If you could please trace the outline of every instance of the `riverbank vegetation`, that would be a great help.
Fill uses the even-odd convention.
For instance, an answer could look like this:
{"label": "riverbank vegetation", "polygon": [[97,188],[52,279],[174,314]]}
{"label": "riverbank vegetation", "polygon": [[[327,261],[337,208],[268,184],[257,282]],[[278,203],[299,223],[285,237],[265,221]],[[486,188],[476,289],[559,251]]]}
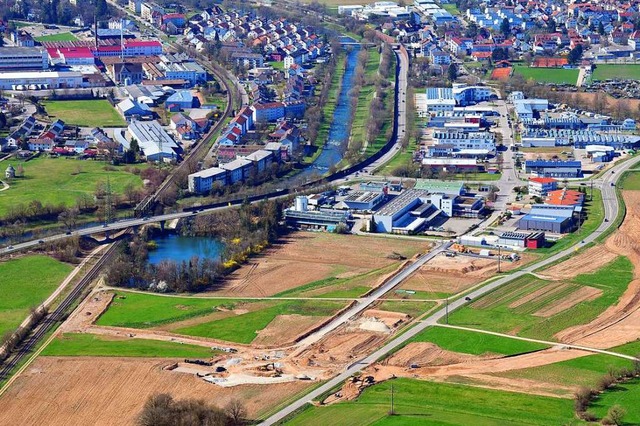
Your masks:
{"label": "riverbank vegetation", "polygon": [[219,259],[195,257],[188,261],[180,262],[165,260],[155,265],[148,263],[148,252],[153,231],[149,229],[129,242],[110,264],[105,275],[109,284],[115,286],[165,292],[195,292],[213,288],[220,283],[221,278],[247,260],[250,255],[261,252],[286,231],[280,224],[283,205],[281,201],[271,200],[255,204],[245,203],[237,209],[228,209],[208,215],[203,215],[187,219],[180,230],[183,235],[213,237],[223,242],[224,248]]}

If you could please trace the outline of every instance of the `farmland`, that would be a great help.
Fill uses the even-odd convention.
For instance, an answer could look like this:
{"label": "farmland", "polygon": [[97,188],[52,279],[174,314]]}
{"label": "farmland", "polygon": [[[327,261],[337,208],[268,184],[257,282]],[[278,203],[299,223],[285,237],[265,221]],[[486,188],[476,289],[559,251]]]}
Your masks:
{"label": "farmland", "polygon": [[35,255],[18,258],[0,263],[0,335],[13,330],[28,316],[30,308],[35,307],[44,302],[51,293],[60,285],[63,280],[72,270],[71,266],[46,256]]}
{"label": "farmland", "polygon": [[[340,418],[340,425],[361,425],[365,424],[390,425],[431,424],[435,425],[456,424],[491,425],[538,425],[565,424],[573,419],[573,404],[572,400],[484,389],[467,386],[407,379],[395,379],[378,384],[366,389],[357,400],[339,403],[328,406],[310,407],[286,424],[291,425],[324,425],[333,423]],[[393,385],[394,407],[395,416],[389,416],[391,388]]]}
{"label": "farmland", "polygon": [[531,68],[533,67],[514,65],[514,73],[523,76],[526,80],[531,79],[539,83],[576,84],[579,73],[577,69],[547,68]]}
{"label": "farmland", "polygon": [[621,179],[618,185],[621,188],[627,190],[640,190],[640,172],[626,172]]}
{"label": "farmland", "polygon": [[9,183],[10,189],[0,192],[0,217],[6,215],[12,206],[38,201],[44,205],[49,204],[70,206],[75,204],[79,196],[84,195],[93,196],[98,182],[106,182],[109,177],[112,193],[122,193],[127,185],[132,185],[136,188],[142,188],[142,179],[137,175],[131,173],[121,166],[111,166],[107,169],[105,163],[92,160],[81,160],[58,158],[48,158],[40,157],[27,162],[13,163],[14,167],[22,166],[24,170],[24,177],[14,179]]}
{"label": "farmland", "polygon": [[572,280],[564,282],[547,281],[528,275],[515,280],[464,308],[453,313],[449,318],[450,324],[479,328],[494,331],[547,340],[553,340],[556,333],[569,327],[589,322],[618,300],[633,277],[631,261],[624,257],[619,257],[594,273],[579,275]]}
{"label": "farmland", "polygon": [[592,74],[592,80],[623,79],[636,80],[640,79],[640,65],[629,65],[607,64],[598,64]]}
{"label": "farmland", "polygon": [[491,354],[512,355],[540,350],[548,347],[541,344],[502,337],[493,335],[462,330],[450,329],[439,327],[433,327],[425,330],[410,340],[410,342],[429,342],[434,343],[443,349],[451,351],[476,355]]}
{"label": "farmland", "polygon": [[52,341],[41,354],[45,356],[94,356],[149,357],[184,358],[194,357],[201,358],[207,358],[216,354],[206,347],[162,341],[139,339],[131,339],[75,333],[65,333]]}
{"label": "farmland", "polygon": [[47,101],[43,103],[48,115],[53,119],[61,119],[68,125],[74,125],[82,127],[125,127],[126,123],[113,106],[106,100],[85,100]]}

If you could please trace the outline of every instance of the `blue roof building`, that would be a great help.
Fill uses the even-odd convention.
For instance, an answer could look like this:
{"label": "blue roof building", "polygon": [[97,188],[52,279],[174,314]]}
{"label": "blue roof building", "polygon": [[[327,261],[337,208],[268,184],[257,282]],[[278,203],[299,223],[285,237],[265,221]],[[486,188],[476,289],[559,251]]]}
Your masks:
{"label": "blue roof building", "polygon": [[581,207],[577,206],[536,205],[534,205],[529,213],[521,218],[517,225],[518,229],[527,230],[545,231],[555,233],[564,233],[569,232],[574,228],[576,223],[575,218],[575,213],[581,211]]}
{"label": "blue roof building", "polygon": [[193,96],[190,90],[178,90],[168,98],[165,103],[166,107],[169,109],[175,110],[176,107],[182,109],[187,109],[196,107],[197,98]]}

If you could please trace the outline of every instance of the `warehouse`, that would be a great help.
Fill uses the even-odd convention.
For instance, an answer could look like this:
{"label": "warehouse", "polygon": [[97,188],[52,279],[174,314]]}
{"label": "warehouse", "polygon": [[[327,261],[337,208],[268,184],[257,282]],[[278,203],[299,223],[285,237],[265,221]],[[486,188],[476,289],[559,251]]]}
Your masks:
{"label": "warehouse", "polygon": [[555,233],[563,233],[570,232],[574,227],[575,222],[574,215],[581,208],[572,206],[561,206],[539,205],[534,205],[529,213],[521,218],[517,224],[517,228],[523,230],[530,230],[545,231]]}
{"label": "warehouse", "polygon": [[[149,121],[145,122],[137,121],[133,121],[128,125],[129,140],[136,139],[141,150],[148,161],[157,161],[170,159],[174,160],[178,158],[178,153],[180,152],[180,148],[167,132],[163,129],[157,121]],[[129,144],[127,141],[126,146],[123,142],[124,149],[129,149]],[[114,136],[118,134],[118,132],[114,132]]]}
{"label": "warehouse", "polygon": [[0,89],[7,90],[34,90],[38,88],[54,89],[63,88],[78,88],[83,86],[83,77],[82,73],[69,71],[62,72],[44,71],[24,71],[20,72],[4,72],[0,73]]}
{"label": "warehouse", "polygon": [[384,206],[373,215],[373,219],[376,225],[376,231],[383,233],[392,232],[394,228],[400,228],[405,227],[415,220],[415,217],[411,216],[410,212],[414,209],[427,202],[429,198],[427,191],[413,189],[405,191]]}
{"label": "warehouse", "polygon": [[498,237],[497,246],[504,247],[511,247],[535,249],[543,247],[545,242],[545,236],[544,232],[534,232],[530,233],[514,232],[504,232]]}
{"label": "warehouse", "polygon": [[464,183],[461,181],[449,181],[451,182],[429,180],[421,179],[417,179],[414,189],[422,190],[427,191],[430,193],[440,193],[453,196],[463,195],[465,191],[464,188]]}
{"label": "warehouse", "polygon": [[369,211],[374,209],[384,201],[385,197],[384,192],[353,191],[346,196],[342,201],[349,209],[364,211]]}
{"label": "warehouse", "polygon": [[533,176],[542,177],[567,178],[577,178],[582,177],[582,165],[580,161],[545,160],[528,160],[523,163],[524,172],[532,174]]}
{"label": "warehouse", "polygon": [[284,210],[284,217],[287,225],[298,228],[307,229],[322,229],[330,231],[334,230],[338,225],[348,226],[352,215],[347,211],[331,210],[308,210],[308,198],[305,196],[297,196],[293,207]]}

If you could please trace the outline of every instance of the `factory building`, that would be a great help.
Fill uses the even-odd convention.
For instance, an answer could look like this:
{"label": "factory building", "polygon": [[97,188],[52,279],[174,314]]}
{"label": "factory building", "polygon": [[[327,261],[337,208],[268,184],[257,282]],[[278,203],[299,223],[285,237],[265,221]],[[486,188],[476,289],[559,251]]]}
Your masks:
{"label": "factory building", "polygon": [[534,205],[529,213],[522,217],[517,224],[517,228],[523,230],[530,230],[545,231],[559,234],[569,232],[575,227],[575,214],[580,211],[581,207],[568,206]]}
{"label": "factory building", "polygon": [[330,231],[334,230],[339,225],[349,226],[349,222],[351,219],[351,214],[347,211],[325,209],[319,210],[309,210],[308,199],[306,196],[298,196],[295,200],[295,206],[284,210],[284,217],[287,225],[298,228],[307,229],[320,229]]}

